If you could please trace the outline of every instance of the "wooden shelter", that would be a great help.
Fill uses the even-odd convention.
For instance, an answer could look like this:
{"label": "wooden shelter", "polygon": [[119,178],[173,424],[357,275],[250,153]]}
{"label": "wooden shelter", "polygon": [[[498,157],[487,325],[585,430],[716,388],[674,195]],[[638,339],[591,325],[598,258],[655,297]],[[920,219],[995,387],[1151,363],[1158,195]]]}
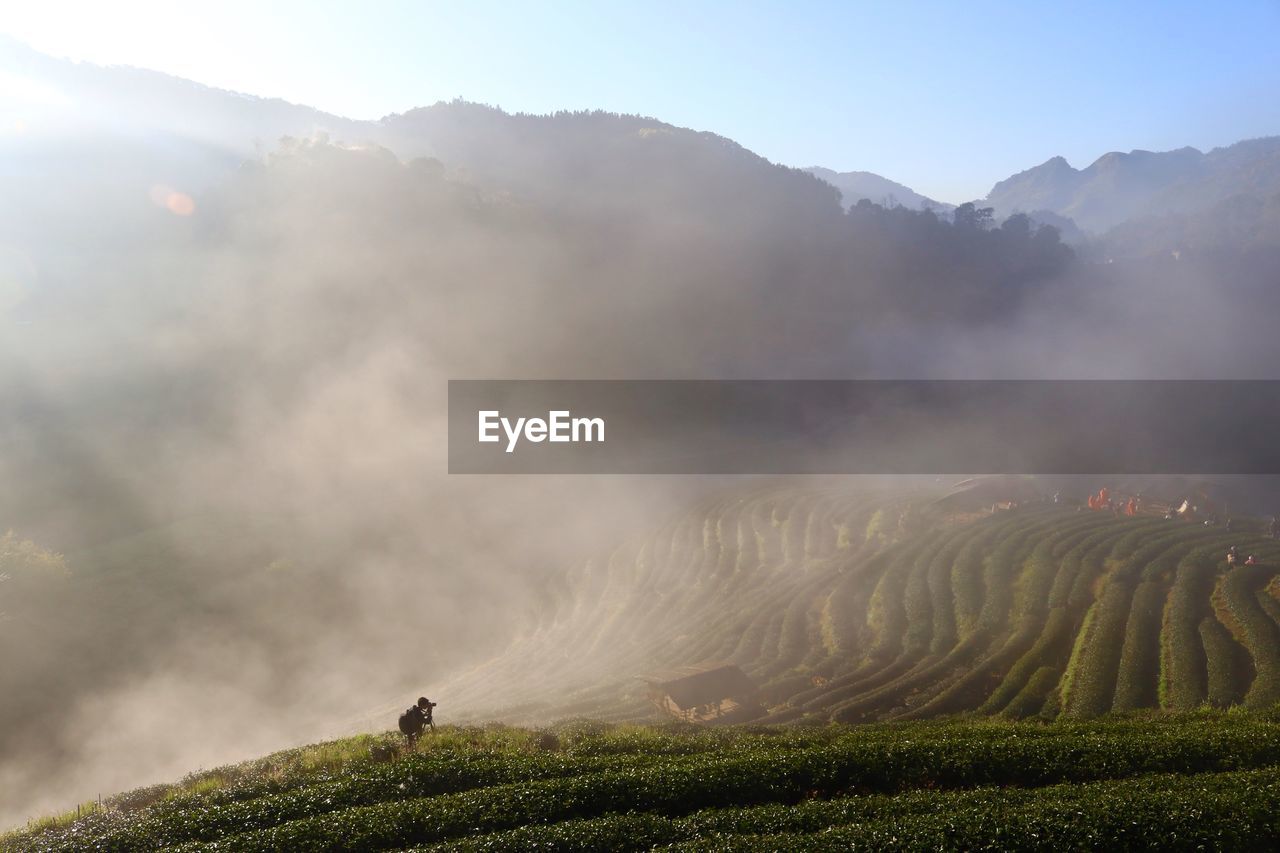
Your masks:
{"label": "wooden shelter", "polygon": [[640,676],[639,678],[647,684],[651,701],[662,710],[682,719],[695,722],[703,722],[722,719],[730,715],[738,716],[738,712],[758,709],[757,686],[737,665],[725,662],[709,662]]}

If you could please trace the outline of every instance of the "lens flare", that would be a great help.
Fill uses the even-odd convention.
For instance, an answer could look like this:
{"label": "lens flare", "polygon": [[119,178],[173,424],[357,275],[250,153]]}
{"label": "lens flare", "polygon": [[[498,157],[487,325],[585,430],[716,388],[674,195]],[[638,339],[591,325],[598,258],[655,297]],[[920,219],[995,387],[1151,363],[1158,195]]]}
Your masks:
{"label": "lens flare", "polygon": [[155,185],[150,189],[149,196],[153,203],[175,215],[185,217],[192,215],[195,211],[196,207],[195,203],[191,196],[165,185]]}

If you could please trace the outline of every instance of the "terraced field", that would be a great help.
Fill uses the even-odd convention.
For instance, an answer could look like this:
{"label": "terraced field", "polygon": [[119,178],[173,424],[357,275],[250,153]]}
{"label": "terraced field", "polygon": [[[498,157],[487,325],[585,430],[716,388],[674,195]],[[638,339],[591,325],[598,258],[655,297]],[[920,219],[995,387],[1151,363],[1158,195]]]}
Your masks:
{"label": "terraced field", "polygon": [[141,851],[608,850],[1218,849],[1269,849],[1280,841],[1280,725],[1261,715],[1205,713],[1160,718],[1075,722],[907,722],[865,726],[700,728],[673,724],[662,728],[579,723],[541,731],[502,728],[448,729],[397,755],[394,738],[368,736],[288,752],[115,798],[88,814],[0,838],[0,848],[16,851]]}
{"label": "terraced field", "polygon": [[[541,616],[498,658],[432,690],[445,720],[465,709],[479,718],[540,721],[536,729],[494,724],[446,727],[409,750],[397,734],[368,735],[291,751],[118,796],[0,838],[0,849],[26,851],[260,850],[1029,849],[1271,849],[1280,838],[1280,544],[1251,533],[1037,503],[994,514],[920,492],[885,496],[815,488],[764,488],[706,503],[660,530],[562,575],[528,609]],[[764,701],[727,715],[747,726],[707,726],[663,720],[636,674],[708,660],[733,661],[759,686]],[[1228,544],[1261,558],[1261,565],[1227,567]]]}
{"label": "terraced field", "polygon": [[[1150,707],[1181,712],[1207,705],[1261,708],[1280,700],[1280,561],[1280,543],[1249,533],[1142,516],[1123,517],[1042,503],[996,513],[957,513],[927,494],[857,495],[836,489],[768,488],[707,504],[655,533],[568,572],[530,608],[543,615],[503,656],[433,691],[451,706],[484,717],[536,723],[577,715],[609,720],[652,720],[655,713],[636,675],[715,659],[737,664],[762,688],[763,708],[748,717],[753,722],[867,721],[929,718],[968,712],[1009,717],[1083,718]],[[1225,557],[1230,543],[1263,563],[1228,571]]]}

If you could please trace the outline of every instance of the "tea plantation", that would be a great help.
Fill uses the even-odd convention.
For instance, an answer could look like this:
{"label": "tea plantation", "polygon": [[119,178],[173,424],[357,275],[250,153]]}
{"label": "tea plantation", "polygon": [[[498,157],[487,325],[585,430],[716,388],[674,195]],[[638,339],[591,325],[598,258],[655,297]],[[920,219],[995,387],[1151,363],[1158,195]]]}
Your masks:
{"label": "tea plantation", "polygon": [[391,735],[362,737],[285,752],[250,763],[197,774],[175,785],[144,789],[1,839],[2,849],[28,851],[130,850],[239,851],[694,849],[1227,849],[1280,844],[1280,725],[1264,714],[1210,712],[1072,722],[933,721],[856,726],[695,728],[680,723],[654,727],[577,722],[539,731],[499,727],[445,728],[409,753]]}
{"label": "tea plantation", "polygon": [[[574,715],[622,722],[653,719],[639,675],[711,660],[735,663],[762,688],[762,708],[736,722],[850,722],[932,718],[957,714],[1078,719],[1143,709],[1190,711],[1204,706],[1270,708],[1280,697],[1280,542],[1267,537],[1261,520],[1237,520],[1233,531],[1151,515],[1129,517],[1043,501],[995,512],[949,512],[946,501],[915,495],[888,497],[833,490],[768,488],[750,494],[734,493],[571,571],[529,609],[539,615],[505,654],[437,689],[454,709],[481,709],[473,718],[537,724]],[[1232,544],[1259,564],[1228,568],[1225,555]]]}
{"label": "tea plantation", "polygon": [[[773,486],[724,496],[672,520],[666,527],[559,575],[527,608],[530,618],[503,654],[429,690],[447,726],[409,750],[396,735],[368,735],[281,753],[91,804],[0,839],[3,850],[424,850],[1275,849],[1280,840],[1280,547],[1257,520],[1243,519],[1232,530],[1145,515],[1126,516],[1035,500],[1000,512],[928,493],[868,494],[834,488]],[[758,688],[760,697],[700,726],[663,717],[640,675],[706,661],[734,663]],[[399,705],[370,717],[368,731],[392,726]],[[1255,557],[1252,565],[1227,564],[1228,546]]]}

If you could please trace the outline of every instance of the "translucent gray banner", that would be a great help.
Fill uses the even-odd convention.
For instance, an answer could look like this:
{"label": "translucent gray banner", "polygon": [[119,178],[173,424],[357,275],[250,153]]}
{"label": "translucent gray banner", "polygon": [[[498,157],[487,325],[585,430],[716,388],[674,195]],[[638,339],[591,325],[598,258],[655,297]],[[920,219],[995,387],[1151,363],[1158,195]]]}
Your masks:
{"label": "translucent gray banner", "polygon": [[449,472],[464,474],[1280,474],[1280,381],[610,381],[450,380],[449,385]]}

